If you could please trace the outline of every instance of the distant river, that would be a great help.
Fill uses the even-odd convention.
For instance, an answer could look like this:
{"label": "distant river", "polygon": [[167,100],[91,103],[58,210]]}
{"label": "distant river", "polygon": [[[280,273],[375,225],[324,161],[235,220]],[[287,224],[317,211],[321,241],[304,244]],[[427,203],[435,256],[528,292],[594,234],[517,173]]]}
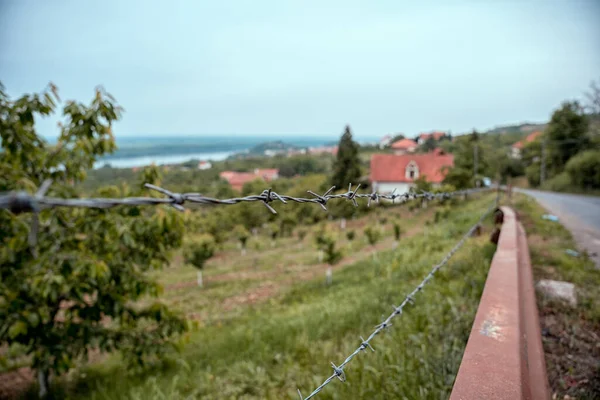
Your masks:
{"label": "distant river", "polygon": [[177,164],[186,162],[195,159],[201,160],[220,161],[225,159],[234,154],[238,153],[238,151],[223,151],[225,152],[203,153],[165,155],[152,155],[136,157],[104,159],[95,163],[93,168],[98,168],[102,167],[106,164],[110,164],[114,168],[128,168],[144,166],[154,164],[158,165],[165,164]]}
{"label": "distant river", "polygon": [[175,136],[147,137],[117,137],[117,151],[98,160],[94,167],[99,168],[107,164],[117,168],[127,168],[143,166],[153,164],[169,164],[182,163],[193,159],[217,161],[222,160],[236,153],[244,152],[256,145],[277,140],[281,140],[288,144],[304,147],[319,146],[337,141],[337,138],[329,136],[316,137],[296,136],[230,136]]}

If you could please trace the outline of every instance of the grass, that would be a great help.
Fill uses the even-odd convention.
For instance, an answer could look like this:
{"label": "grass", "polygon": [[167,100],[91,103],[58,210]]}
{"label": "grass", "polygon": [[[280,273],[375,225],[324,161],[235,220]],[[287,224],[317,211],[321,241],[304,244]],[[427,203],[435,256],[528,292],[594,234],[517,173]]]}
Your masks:
{"label": "grass", "polygon": [[[371,248],[360,242],[364,236],[360,230],[352,251],[344,253],[347,260],[334,271],[332,286],[324,285],[324,268],[316,276],[302,272],[310,269],[316,255],[310,233],[302,246],[294,239],[282,239],[273,251],[249,252],[244,259],[238,251],[230,249],[211,262],[206,271],[207,288],[186,287],[181,290],[165,291],[164,300],[185,313],[200,313],[201,328],[192,333],[182,352],[170,363],[141,375],[130,375],[116,355],[103,362],[80,368],[54,385],[56,397],[70,399],[170,399],[199,398],[222,399],[264,399],[297,398],[297,387],[306,395],[331,374],[330,361],[339,363],[360,344],[359,335],[366,336],[420,281],[444,256],[492,202],[494,195],[486,195],[454,207],[447,217],[432,225],[433,207],[413,215],[404,214],[403,227],[406,232],[419,233],[401,238],[399,246],[392,250],[391,223],[375,258],[370,256]],[[349,382],[333,382],[317,398],[325,399],[368,398],[439,399],[448,397],[457,372],[495,247],[484,235],[471,239],[436,276],[403,315],[395,319],[392,327],[373,341],[374,352],[360,354],[345,370]],[[259,302],[241,302],[228,309],[223,305],[233,296],[261,285],[266,281],[278,289]],[[196,277],[177,259],[172,267],[158,276],[161,281],[176,285]],[[215,279],[233,272],[241,275],[240,279]],[[289,265],[293,261],[308,268],[299,272]],[[407,213],[404,206],[389,211]],[[256,258],[258,263],[241,261]],[[281,263],[291,268],[287,274]],[[350,221],[358,225],[367,221]]]}
{"label": "grass", "polygon": [[[318,252],[314,243],[314,234],[320,226],[308,227],[309,234],[301,241],[296,237],[288,237],[278,238],[274,243],[268,238],[259,236],[250,238],[247,251],[244,256],[233,241],[225,243],[222,250],[212,259],[208,261],[203,273],[205,283],[205,287],[201,289],[196,286],[196,270],[190,266],[183,263],[180,254],[175,255],[173,264],[167,269],[157,272],[154,276],[166,287],[162,297],[163,301],[194,319],[201,321],[203,326],[225,320],[244,312],[244,306],[267,301],[291,288],[300,280],[324,278],[327,265],[318,262]],[[388,208],[388,223],[378,226],[382,233],[382,240],[374,247],[369,245],[362,231],[367,222],[378,218],[374,214],[354,220],[347,221],[346,231],[339,229],[339,221],[331,221],[327,223],[332,230],[337,233],[336,246],[341,248],[344,258],[333,268],[340,269],[356,261],[369,258],[378,249],[390,249],[394,243],[392,221],[401,219],[405,237],[422,231],[425,224],[436,211],[432,208],[410,213],[406,207]],[[357,239],[349,241],[344,233],[348,230],[355,230]]]}
{"label": "grass", "polygon": [[535,280],[548,279],[571,282],[576,285],[578,304],[576,308],[548,299],[538,292],[538,302],[548,376],[553,393],[559,398],[600,399],[600,302],[600,270],[595,268],[592,261],[584,254],[580,257],[574,257],[565,253],[565,249],[577,249],[571,234],[561,224],[545,220],[540,217],[547,212],[532,199],[524,195],[515,195],[514,207],[517,211],[526,230]]}

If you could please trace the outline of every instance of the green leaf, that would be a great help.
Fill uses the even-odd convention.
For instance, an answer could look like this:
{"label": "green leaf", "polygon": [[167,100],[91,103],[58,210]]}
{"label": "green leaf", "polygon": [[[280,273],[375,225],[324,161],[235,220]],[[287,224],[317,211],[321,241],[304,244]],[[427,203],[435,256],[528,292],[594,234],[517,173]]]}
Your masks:
{"label": "green leaf", "polygon": [[40,321],[40,319],[37,313],[34,312],[27,315],[27,318],[31,326],[36,327],[37,327]]}
{"label": "green leaf", "polygon": [[20,335],[24,335],[28,332],[28,328],[26,323],[22,321],[17,321],[9,328],[8,333],[9,338],[14,339],[18,336]]}

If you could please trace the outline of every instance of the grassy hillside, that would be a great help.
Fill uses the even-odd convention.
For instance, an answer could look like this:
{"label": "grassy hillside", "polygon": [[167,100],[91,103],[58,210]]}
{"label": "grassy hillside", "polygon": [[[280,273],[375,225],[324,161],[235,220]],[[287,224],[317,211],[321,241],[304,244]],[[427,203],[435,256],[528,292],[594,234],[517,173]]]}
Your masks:
{"label": "grassy hillside", "polygon": [[[404,297],[452,247],[493,201],[493,195],[486,195],[446,209],[446,214],[433,207],[411,211],[405,206],[388,209],[387,222],[373,213],[348,224],[358,237],[350,244],[339,231],[339,242],[344,250],[344,260],[334,268],[332,287],[324,285],[325,265],[319,264],[313,243],[315,226],[302,243],[296,238],[281,239],[273,248],[265,238],[253,238],[249,253],[242,255],[231,242],[206,266],[206,288],[194,286],[194,271],[177,257],[171,268],[158,275],[165,287],[163,299],[200,324],[198,330],[192,334],[180,355],[165,366],[140,377],[127,374],[117,356],[80,370],[59,382],[59,397],[74,399],[177,399],[190,398],[231,399],[276,399],[297,397],[297,387],[306,395],[331,374],[330,361],[340,363],[373,329]],[[317,397],[322,399],[363,398],[375,399],[418,398],[438,399],[447,397],[458,368],[494,249],[487,235],[467,240],[465,245],[418,296],[414,306],[409,306],[388,331],[376,338],[372,344],[377,351],[360,354],[346,369],[347,383],[334,382]],[[361,229],[367,224],[383,226],[384,238],[375,248],[367,244]],[[401,218],[404,235],[395,249],[390,222],[392,218]]]}
{"label": "grassy hillside", "polygon": [[537,123],[521,123],[523,124],[513,125],[499,126],[489,130],[484,133],[491,134],[499,134],[516,133],[520,133],[526,135],[535,131],[545,129],[547,124]]}

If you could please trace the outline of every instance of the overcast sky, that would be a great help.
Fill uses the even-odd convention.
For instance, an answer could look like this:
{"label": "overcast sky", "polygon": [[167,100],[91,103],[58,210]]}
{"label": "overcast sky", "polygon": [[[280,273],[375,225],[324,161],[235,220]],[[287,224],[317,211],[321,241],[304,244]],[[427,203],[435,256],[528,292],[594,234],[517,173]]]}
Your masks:
{"label": "overcast sky", "polygon": [[[379,136],[392,132],[404,132],[410,135],[437,128],[458,133],[474,128],[482,130],[503,124],[547,120],[553,109],[566,99],[580,98],[591,80],[600,78],[600,0],[485,1],[481,0],[445,1],[281,1],[122,1],[0,0],[0,79],[12,96],[43,89],[50,80],[58,85],[63,98],[89,101],[96,85],[101,84],[127,109],[116,129],[119,135],[198,134],[281,135],[315,134],[338,135],[348,122],[358,136]],[[43,134],[54,134],[54,121],[46,121],[40,126]]]}

